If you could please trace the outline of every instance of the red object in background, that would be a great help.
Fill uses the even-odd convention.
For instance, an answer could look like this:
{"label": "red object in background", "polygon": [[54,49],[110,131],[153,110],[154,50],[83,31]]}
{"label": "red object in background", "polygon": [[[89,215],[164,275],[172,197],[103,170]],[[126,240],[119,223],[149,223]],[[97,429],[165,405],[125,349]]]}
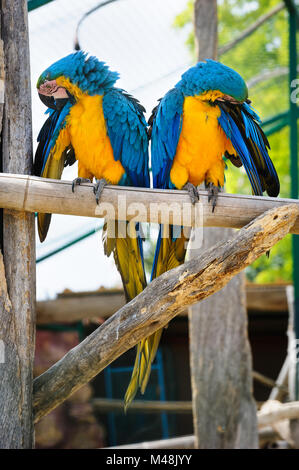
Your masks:
{"label": "red object in background", "polygon": [[[99,448],[104,446],[105,432],[103,427],[97,422],[90,404],[90,400],[93,393],[91,384],[86,384],[77,391],[66,401],[38,422],[35,427],[35,440],[36,448],[61,449]],[[60,359],[72,348],[80,342],[77,331],[62,332],[43,330],[38,330],[36,337],[36,350],[34,371],[34,375],[38,376]]]}

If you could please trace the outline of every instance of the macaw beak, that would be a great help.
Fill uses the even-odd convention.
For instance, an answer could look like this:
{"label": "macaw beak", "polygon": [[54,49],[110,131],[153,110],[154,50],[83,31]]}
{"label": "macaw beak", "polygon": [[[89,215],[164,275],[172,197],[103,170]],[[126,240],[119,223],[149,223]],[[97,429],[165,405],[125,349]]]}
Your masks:
{"label": "macaw beak", "polygon": [[216,99],[218,100],[216,101],[229,102],[232,104],[238,104],[242,103],[231,96],[229,95],[224,95],[222,96]]}
{"label": "macaw beak", "polygon": [[55,91],[57,91],[58,87],[56,80],[49,80],[51,81],[46,81],[39,86],[38,89],[39,94],[41,94],[47,96],[52,96]]}
{"label": "macaw beak", "polygon": [[38,93],[39,97],[45,106],[52,109],[57,109],[56,106],[54,98],[50,96],[44,95],[40,93]]}
{"label": "macaw beak", "polygon": [[39,93],[39,97],[43,103],[44,105],[45,103],[46,107],[59,111],[69,102],[69,97],[65,98],[57,98],[55,99],[51,96],[43,95]]}
{"label": "macaw beak", "polygon": [[39,86],[38,91],[39,95],[43,95],[48,97],[52,97],[55,99],[64,99],[68,98],[68,95],[65,88],[62,87],[57,84],[56,80],[49,80],[51,81],[46,81]]}
{"label": "macaw beak", "polygon": [[56,80],[52,80],[50,81],[46,81],[42,83],[39,81],[37,85],[38,95],[41,100],[47,107],[58,111],[62,109],[68,101],[72,98],[68,91],[63,87],[57,84]]}

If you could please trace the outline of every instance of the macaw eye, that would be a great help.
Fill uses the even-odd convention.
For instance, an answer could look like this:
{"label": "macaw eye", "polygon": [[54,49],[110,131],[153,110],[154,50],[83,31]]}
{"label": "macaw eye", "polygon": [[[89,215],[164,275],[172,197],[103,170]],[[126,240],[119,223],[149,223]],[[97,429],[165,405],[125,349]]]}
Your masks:
{"label": "macaw eye", "polygon": [[38,88],[45,83],[48,79],[46,76],[41,75],[38,79],[37,83],[36,87],[37,85],[37,89]]}

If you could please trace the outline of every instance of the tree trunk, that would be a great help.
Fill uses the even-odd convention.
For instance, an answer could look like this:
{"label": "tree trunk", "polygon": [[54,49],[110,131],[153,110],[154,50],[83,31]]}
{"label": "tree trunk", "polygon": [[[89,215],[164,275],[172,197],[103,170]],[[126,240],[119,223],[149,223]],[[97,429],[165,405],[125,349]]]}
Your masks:
{"label": "tree trunk", "polygon": [[[0,448],[29,448],[33,447],[32,390],[35,328],[34,323],[35,281],[35,253],[34,214],[4,209],[3,218],[3,253],[5,272],[3,268],[1,289],[0,334],[4,344],[5,362],[0,365]],[[4,172],[30,174],[32,166],[31,99],[27,13],[27,0],[1,0],[1,34],[4,46],[5,79],[4,111],[2,137],[2,167]],[[5,283],[6,274],[7,293]]]}
{"label": "tree trunk", "polygon": [[[252,394],[252,365],[251,354],[247,334],[247,314],[246,310],[244,274],[242,273],[233,279],[220,291],[198,304],[189,309],[190,349],[190,358],[195,446],[202,449],[233,448],[258,448],[258,437],[256,409]],[[217,59],[217,0],[196,0],[195,5],[195,32],[198,61],[207,58]],[[219,242],[231,237],[234,233],[232,229],[217,229],[205,228],[203,234],[203,245],[199,251],[205,251]],[[191,250],[191,257],[196,256],[198,250]]]}
{"label": "tree trunk", "polygon": [[[252,371],[251,356],[247,333],[247,320],[244,281],[244,276],[242,272],[229,282],[223,289],[189,309],[190,347],[194,427],[197,448],[252,448],[257,447],[258,441],[257,430],[256,409],[252,394]],[[202,247],[204,253],[213,243],[219,242],[219,229],[206,228],[204,232],[204,243]],[[225,228],[221,233],[222,240],[229,238],[233,231]]]}
{"label": "tree trunk", "polygon": [[194,7],[194,22],[195,38],[196,56],[198,61],[200,61],[209,58],[217,59],[218,39],[217,28],[218,30],[217,4],[217,0],[196,0]]}

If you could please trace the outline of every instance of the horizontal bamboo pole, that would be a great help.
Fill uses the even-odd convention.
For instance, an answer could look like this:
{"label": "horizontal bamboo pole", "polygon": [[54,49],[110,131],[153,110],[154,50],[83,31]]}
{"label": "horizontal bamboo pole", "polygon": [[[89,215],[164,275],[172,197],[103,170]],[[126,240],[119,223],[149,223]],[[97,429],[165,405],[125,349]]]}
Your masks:
{"label": "horizontal bamboo pole", "polygon": [[[126,413],[134,412],[141,413],[162,413],[162,412],[179,414],[192,413],[192,401],[172,401],[134,400],[130,405]],[[91,404],[94,410],[100,413],[118,412],[122,414],[124,413],[124,405],[123,400],[106,398],[95,398],[91,400]],[[278,386],[275,382],[259,373],[253,371],[253,378],[267,386],[270,386],[269,382],[274,383],[274,386]],[[261,402],[257,402],[257,404]]]}
{"label": "horizontal bamboo pole", "polygon": [[188,436],[183,436],[167,439],[158,440],[152,441],[148,441],[139,443],[122,445],[121,446],[109,447],[105,449],[194,449],[195,443],[195,439],[194,435],[186,435]]}
{"label": "horizontal bamboo pole", "polygon": [[258,372],[254,371],[252,373],[254,379],[257,381],[270,388],[278,388],[282,393],[287,394],[288,392],[288,388],[283,385],[279,384],[272,379]]}
{"label": "horizontal bamboo pole", "polygon": [[287,419],[291,420],[295,419],[299,419],[299,400],[294,402],[283,403],[278,407],[274,408],[270,411],[265,409],[258,412],[258,426],[261,428],[266,426],[270,426],[279,421]]}
{"label": "horizontal bamboo pole", "polygon": [[[172,223],[186,226],[206,226],[240,228],[244,226],[267,210],[291,203],[299,204],[298,200],[226,194],[220,194],[214,214],[208,200],[207,191],[199,191],[201,204],[191,205],[189,196],[186,191],[110,186],[105,187],[103,191],[100,204],[97,206],[91,184],[86,183],[81,186],[76,186],[74,194],[71,189],[71,182],[67,181],[55,180],[23,175],[17,175],[0,173],[0,207],[10,209],[34,212],[40,212],[95,217],[100,218],[106,216],[112,219],[131,220],[134,216],[134,220],[142,222]],[[290,233],[299,234],[299,218],[298,216]]]}
{"label": "horizontal bamboo pole", "polygon": [[[265,410],[266,411],[261,410],[257,412],[259,431],[259,437],[260,445],[280,439],[281,439],[275,430],[269,426],[273,425],[278,422],[286,419],[290,420],[299,418],[299,402],[291,402],[287,403],[281,403],[279,407],[272,410],[273,411]],[[194,448],[195,440],[194,435],[188,435],[175,438],[156,441],[152,441],[133,444],[129,444],[113,447],[110,449],[164,449],[187,448]]]}
{"label": "horizontal bamboo pole", "polygon": [[177,315],[187,307],[211,295],[226,285],[230,279],[271,248],[288,233],[299,215],[298,205],[290,204],[267,212],[236,233],[233,238],[206,251],[182,265],[169,271],[153,281],[137,296],[123,307],[49,369],[34,380],[34,406],[35,422],[52,410],[122,354],[142,340],[166,325]]}
{"label": "horizontal bamboo pole", "polygon": [[[127,413],[133,412],[152,413],[168,412],[169,413],[192,413],[192,401],[161,401],[139,400],[133,401],[128,409]],[[93,409],[99,412],[105,413],[110,411],[124,413],[124,405],[123,400],[116,399],[98,398],[94,398],[91,402]]]}
{"label": "horizontal bamboo pole", "polygon": [[[172,438],[153,441],[147,441],[139,443],[127,444],[113,447],[105,448],[108,449],[194,449],[195,443],[195,435],[188,435]],[[260,446],[269,442],[274,442],[279,439],[278,434],[270,427],[266,427],[259,430],[259,438]]]}

